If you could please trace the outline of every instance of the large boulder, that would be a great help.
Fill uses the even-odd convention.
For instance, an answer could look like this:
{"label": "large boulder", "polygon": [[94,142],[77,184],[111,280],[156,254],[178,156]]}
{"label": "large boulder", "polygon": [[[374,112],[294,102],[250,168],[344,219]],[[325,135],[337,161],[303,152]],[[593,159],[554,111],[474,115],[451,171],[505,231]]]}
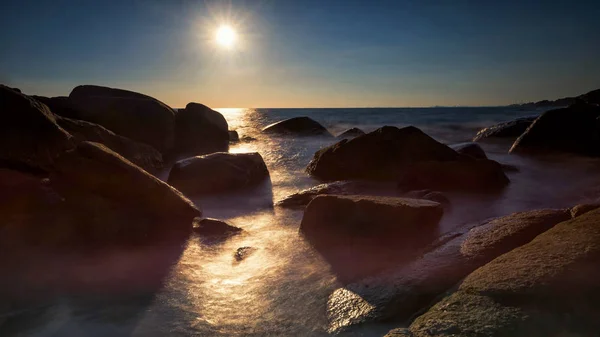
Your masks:
{"label": "large boulder", "polygon": [[176,143],[175,152],[179,155],[199,155],[217,152],[228,151],[230,137],[228,129],[228,124],[222,114],[204,105],[197,103],[188,103],[185,109],[180,109],[176,115]]}
{"label": "large boulder", "polygon": [[600,115],[600,107],[586,104],[577,104],[567,108],[551,110],[544,113],[515,141],[510,150],[511,153],[533,153],[533,154],[550,152],[569,153],[591,156],[600,156],[600,131],[598,118]]}
{"label": "large boulder", "polygon": [[70,98],[65,96],[53,97],[48,97],[33,95],[31,97],[46,105],[54,114],[63,117],[75,119],[81,119],[81,112],[75,108]]}
{"label": "large boulder", "polygon": [[208,155],[192,157],[176,163],[169,174],[168,183],[174,186],[187,194],[199,195],[226,192],[237,190],[258,185],[269,178],[269,172],[265,164],[263,159],[259,153],[216,153]]}
{"label": "large boulder", "polygon": [[479,144],[472,142],[465,142],[467,143],[462,143],[451,145],[450,147],[460,154],[470,157],[474,159],[488,159],[486,154]]}
{"label": "large boulder", "polygon": [[348,281],[371,274],[388,266],[390,261],[396,261],[414,253],[431,242],[438,232],[437,225],[443,213],[443,209],[440,204],[431,201],[394,197],[321,195],[313,199],[306,208],[299,230],[308,240],[329,262],[341,281]]}
{"label": "large boulder", "polygon": [[168,153],[173,148],[175,137],[175,111],[156,99],[142,94],[125,90],[91,85],[83,85],[73,89],[69,96],[73,108],[81,113],[77,118],[98,124],[122,136],[151,145],[162,153]]}
{"label": "large boulder", "polygon": [[387,272],[360,281],[334,291],[328,302],[328,312],[330,323],[330,332],[338,332],[355,325],[383,321],[392,321],[403,322],[422,309],[427,308],[434,299],[445,292],[467,275],[500,255],[525,244],[557,224],[570,218],[568,210],[549,210],[521,212],[486,221],[463,233],[452,233],[442,238],[439,245],[421,257],[404,266],[391,269]]}
{"label": "large boulder", "polygon": [[341,139],[349,139],[357,137],[365,134],[365,132],[358,128],[354,127],[340,133],[336,138]]}
{"label": "large boulder", "polygon": [[59,126],[54,115],[45,105],[25,95],[0,84],[0,103],[3,120],[0,124],[0,159],[5,161],[20,162],[32,166],[47,169],[51,167],[56,157],[65,151],[74,148],[72,136]]}
{"label": "large boulder", "polygon": [[316,152],[312,160],[307,167],[307,172],[314,177],[324,180],[350,180],[355,179],[378,180],[397,180],[405,167],[416,162],[431,161],[448,161],[457,160],[460,155],[447,146],[438,142],[415,127],[398,128],[389,126],[385,126],[370,133],[350,140],[344,139],[337,143]]}
{"label": "large boulder", "polygon": [[326,128],[314,120],[308,117],[295,117],[274,123],[265,127],[262,131],[268,134],[288,135],[305,136],[324,136],[333,137]]}
{"label": "large boulder", "polygon": [[535,120],[538,116],[533,116],[531,117],[526,117],[520,118],[510,121],[497,124],[480,130],[477,134],[473,139],[474,142],[482,141],[486,139],[515,139],[521,135]]}
{"label": "large boulder", "polygon": [[162,154],[149,145],[131,140],[125,137],[118,135],[111,131],[99,125],[89,122],[61,117],[57,117],[56,120],[58,125],[71,134],[77,142],[89,141],[103,144],[112,150],[149,172],[153,172],[163,167]]}
{"label": "large boulder", "polygon": [[570,220],[560,223],[522,247],[512,250],[471,273],[461,284],[456,292],[442,300],[413,322],[410,327],[411,336],[512,336],[516,337],[569,336],[595,336],[600,329],[600,308],[598,304],[600,297],[600,285],[597,281],[600,276],[600,210],[595,210]]}

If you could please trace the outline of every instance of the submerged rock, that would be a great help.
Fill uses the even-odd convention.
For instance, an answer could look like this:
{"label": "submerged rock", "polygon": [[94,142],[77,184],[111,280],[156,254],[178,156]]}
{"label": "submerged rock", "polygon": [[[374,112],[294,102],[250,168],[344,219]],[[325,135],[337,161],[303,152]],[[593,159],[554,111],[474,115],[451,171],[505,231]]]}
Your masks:
{"label": "submerged rock", "polygon": [[324,136],[333,137],[325,127],[308,117],[294,117],[292,118],[277,122],[267,126],[262,131],[263,133],[272,134],[306,136]]}
{"label": "submerged rock", "polygon": [[257,248],[245,246],[246,247],[242,247],[238,248],[234,254],[234,258],[236,262],[240,262],[245,259],[250,255],[254,253],[257,249]]}
{"label": "submerged rock", "polygon": [[193,224],[193,232],[205,236],[228,236],[236,234],[242,231],[242,229],[228,224],[225,222],[220,220],[208,218],[201,219],[199,218],[195,218]]}
{"label": "submerged rock", "polygon": [[474,159],[487,159],[487,156],[484,151],[479,144],[471,142],[466,143],[462,143],[449,146],[460,154],[470,157]]}
{"label": "submerged rock", "polygon": [[331,295],[328,304],[328,313],[330,321],[330,332],[339,332],[353,325],[381,321],[394,321],[403,322],[422,309],[427,308],[436,297],[444,293],[471,272],[500,255],[525,244],[555,225],[570,218],[568,210],[536,210],[517,213],[487,221],[463,234],[449,236],[449,240],[443,240],[441,245],[405,266],[398,267],[374,277],[370,277],[337,290]]}
{"label": "submerged rock", "polygon": [[208,155],[189,158],[176,163],[169,174],[168,183],[188,194],[208,194],[233,191],[258,185],[269,178],[269,172],[260,153],[216,153]]}
{"label": "submerged rock", "polygon": [[43,104],[23,94],[0,84],[0,102],[3,119],[0,125],[0,160],[15,162],[49,170],[58,156],[65,151],[74,148],[75,143],[71,135],[58,125],[54,114]]}
{"label": "submerged rock", "polygon": [[134,140],[148,144],[163,153],[167,153],[173,148],[175,136],[175,115],[174,110],[154,98],[136,92],[93,85],[82,85],[73,89],[69,96],[69,100],[73,104],[73,108],[80,112],[78,119],[98,124],[118,134]]}
{"label": "submerged rock", "polygon": [[551,152],[562,153],[570,153],[591,156],[600,156],[600,137],[598,117],[600,117],[600,107],[591,105],[581,104],[577,104],[567,108],[551,110],[544,113],[515,141],[510,150],[511,153],[523,153],[534,154]]}
{"label": "submerged rock", "polygon": [[526,117],[520,118],[507,122],[500,123],[483,129],[478,132],[477,135],[473,138],[473,142],[483,141],[483,140],[491,138],[496,138],[515,139],[521,135],[535,120],[538,116],[534,116],[530,117]]}
{"label": "submerged rock", "polygon": [[228,124],[222,114],[204,105],[197,103],[188,103],[185,109],[180,109],[176,115],[176,147],[175,152],[180,155],[201,155],[210,153],[227,151],[229,147],[230,135],[228,129]]}
{"label": "submerged rock", "polygon": [[354,128],[349,129],[339,134],[336,138],[341,139],[348,139],[357,137],[365,134],[365,132],[358,128],[354,127]]}
{"label": "submerged rock", "polygon": [[462,336],[549,336],[559,334],[567,336],[593,336],[600,330],[598,299],[600,288],[597,280],[600,275],[600,236],[600,211],[596,210],[559,224],[534,239],[530,243],[506,253],[471,273],[461,284],[456,292],[440,301],[411,324],[410,329],[413,336]]}

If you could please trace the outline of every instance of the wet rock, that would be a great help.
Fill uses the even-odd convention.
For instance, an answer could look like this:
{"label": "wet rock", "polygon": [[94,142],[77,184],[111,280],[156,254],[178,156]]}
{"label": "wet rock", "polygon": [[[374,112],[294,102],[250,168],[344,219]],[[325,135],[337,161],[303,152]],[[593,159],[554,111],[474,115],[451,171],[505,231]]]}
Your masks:
{"label": "wet rock", "polygon": [[194,233],[199,234],[203,236],[228,236],[236,234],[242,231],[242,229],[228,224],[225,222],[220,220],[208,218],[201,219],[199,218],[195,218],[193,224],[193,229]]}
{"label": "wet rock", "polygon": [[537,210],[517,213],[487,221],[462,235],[450,236],[450,240],[404,266],[394,268],[375,277],[370,277],[337,290],[331,295],[328,304],[328,313],[330,320],[330,332],[339,332],[353,325],[379,321],[394,321],[403,322],[419,311],[428,307],[435,298],[441,295],[470,273],[500,255],[525,244],[557,224],[570,218],[569,210]]}
{"label": "wet rock", "polygon": [[180,109],[176,115],[176,153],[188,155],[201,155],[210,153],[227,151],[229,146],[230,136],[228,129],[228,124],[222,114],[204,105],[197,103],[189,103],[185,109]]}
{"label": "wet rock", "polygon": [[3,119],[0,125],[0,160],[15,162],[44,169],[50,169],[54,161],[61,153],[74,147],[73,137],[58,125],[54,114],[43,104],[25,95],[0,84],[0,102]]}
{"label": "wet rock", "polygon": [[577,104],[567,108],[551,110],[544,113],[515,141],[510,150],[511,153],[531,154],[548,153],[569,153],[590,156],[600,156],[600,136],[597,119],[600,115],[600,107],[591,105],[581,104]]}
{"label": "wet rock", "polygon": [[308,117],[294,117],[292,118],[277,122],[267,126],[262,131],[263,133],[272,134],[284,135],[307,136],[324,136],[333,137],[326,128],[314,120]]}
{"label": "wet rock", "polygon": [[229,135],[229,141],[235,143],[240,141],[239,135],[238,135],[237,131],[233,130],[229,130],[231,131],[228,131]]}
{"label": "wet rock", "polygon": [[149,145],[131,140],[125,137],[118,135],[111,131],[99,125],[89,122],[60,117],[57,117],[56,120],[59,126],[70,133],[77,142],[88,141],[100,143],[119,154],[149,172],[153,172],[163,167],[162,154]]}
{"label": "wet rock", "polygon": [[245,135],[241,137],[241,141],[244,142],[252,142],[257,140],[256,138],[249,136],[247,136]]}
{"label": "wet rock", "polygon": [[168,183],[184,192],[188,194],[207,194],[227,192],[255,186],[263,182],[269,178],[269,173],[263,159],[260,154],[256,153],[216,153],[208,155],[189,158],[176,163],[169,174]]}
{"label": "wet rock", "polygon": [[479,131],[475,137],[473,138],[473,142],[483,141],[483,140],[496,138],[503,139],[515,139],[521,135],[534,121],[538,116],[533,116],[529,117],[520,118],[507,122],[500,123],[483,129]]}
{"label": "wet rock", "polygon": [[353,180],[357,179],[374,180],[397,180],[401,171],[405,169],[407,165],[418,162],[429,161],[438,161],[442,162],[456,160],[460,157],[454,150],[436,141],[415,127],[406,127],[401,129],[394,127],[386,126],[365,135],[349,140],[344,139],[335,144],[320,150],[316,152],[306,171],[314,177],[327,181],[338,180]]}
{"label": "wet rock", "polygon": [[487,159],[485,152],[478,143],[469,142],[465,143],[456,144],[451,146],[449,146],[460,154],[470,157],[474,159]]}
{"label": "wet rock", "polygon": [[570,211],[573,218],[577,217],[593,210],[600,208],[600,203],[591,203],[589,204],[582,204],[574,206]]}
{"label": "wet rock", "polygon": [[568,221],[560,223],[523,246],[506,253],[471,273],[461,284],[456,292],[442,300],[411,324],[410,330],[414,336],[516,336],[549,336],[559,334],[567,336],[594,336],[600,329],[598,301],[600,290],[597,280],[600,275],[600,229],[598,225],[600,211],[595,210]]}
{"label": "wet rock", "polygon": [[68,97],[74,109],[80,112],[78,119],[98,124],[118,134],[134,140],[148,144],[163,153],[167,153],[173,148],[175,137],[175,111],[163,103],[151,97],[138,93],[125,90],[91,85],[83,85],[73,89]]}
{"label": "wet rock", "polygon": [[354,128],[349,129],[339,134],[336,138],[343,139],[349,139],[357,137],[365,134],[365,132],[358,128],[354,127]]}
{"label": "wet rock", "polygon": [[236,262],[240,262],[245,259],[252,254],[257,250],[257,248],[245,246],[246,247],[242,247],[238,248],[234,254],[234,258]]}
{"label": "wet rock", "polygon": [[382,183],[363,181],[337,181],[335,182],[321,184],[288,196],[276,203],[277,206],[287,208],[303,208],[311,202],[316,196],[332,194],[337,195],[397,195],[398,193],[395,185],[388,183]]}

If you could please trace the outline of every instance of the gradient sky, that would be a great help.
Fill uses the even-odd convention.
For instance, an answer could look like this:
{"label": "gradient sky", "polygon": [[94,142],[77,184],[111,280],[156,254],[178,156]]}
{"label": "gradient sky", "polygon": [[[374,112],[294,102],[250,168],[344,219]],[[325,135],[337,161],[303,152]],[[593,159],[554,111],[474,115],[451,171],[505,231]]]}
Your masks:
{"label": "gradient sky", "polygon": [[[25,93],[51,96],[66,95],[78,84],[97,84],[128,89],[149,94],[175,107],[181,107],[192,100],[214,107],[330,107],[472,105],[498,105],[577,95],[600,87],[600,1],[400,1],[309,0],[189,1],[178,0],[66,1],[3,0],[0,5],[0,82],[21,88]],[[238,31],[240,42],[233,51],[220,48],[214,42],[215,31],[221,23],[229,23]]]}

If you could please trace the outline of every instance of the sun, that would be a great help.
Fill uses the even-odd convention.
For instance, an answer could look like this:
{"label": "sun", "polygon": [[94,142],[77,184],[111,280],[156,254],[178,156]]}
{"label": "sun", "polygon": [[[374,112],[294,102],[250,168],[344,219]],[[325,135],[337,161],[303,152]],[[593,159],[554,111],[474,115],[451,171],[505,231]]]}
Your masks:
{"label": "sun", "polygon": [[218,29],[215,37],[218,44],[223,47],[230,48],[234,45],[237,39],[237,37],[236,33],[232,27],[228,25],[221,25]]}

